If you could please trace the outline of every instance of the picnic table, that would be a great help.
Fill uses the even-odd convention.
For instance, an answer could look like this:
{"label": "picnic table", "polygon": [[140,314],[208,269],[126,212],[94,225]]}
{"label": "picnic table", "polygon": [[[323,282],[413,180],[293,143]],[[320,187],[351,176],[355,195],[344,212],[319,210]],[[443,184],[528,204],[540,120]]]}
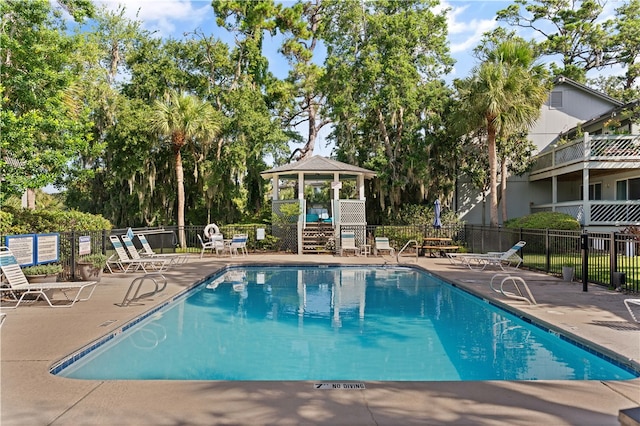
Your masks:
{"label": "picnic table", "polygon": [[425,255],[429,254],[430,257],[436,257],[436,252],[442,257],[446,257],[446,253],[450,251],[457,251],[460,247],[456,245],[452,245],[452,239],[444,237],[424,237],[422,244],[420,247],[421,254]]}

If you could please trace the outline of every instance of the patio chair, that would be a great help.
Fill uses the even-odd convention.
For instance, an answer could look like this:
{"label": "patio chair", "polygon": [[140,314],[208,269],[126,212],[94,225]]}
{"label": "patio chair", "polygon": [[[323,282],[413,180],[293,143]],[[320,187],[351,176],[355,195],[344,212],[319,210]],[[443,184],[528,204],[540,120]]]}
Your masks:
{"label": "patio chair", "polygon": [[461,264],[473,269],[476,267],[483,271],[488,266],[496,266],[503,270],[504,270],[504,266],[512,266],[512,263],[516,262],[514,268],[518,268],[523,260],[517,253],[520,249],[526,245],[526,241],[519,241],[510,249],[504,252],[490,252],[482,254],[471,254],[467,253],[457,254],[446,254],[451,259],[457,259]]}
{"label": "patio chair", "polygon": [[633,319],[635,322],[640,323],[640,322],[634,313],[631,306],[632,305],[640,306],[640,299],[626,299],[625,298],[624,303],[630,315]]}
{"label": "patio chair", "polygon": [[0,313],[0,328],[1,328],[6,318],[7,314],[5,313]]}
{"label": "patio chair", "polygon": [[[115,251],[115,252],[107,261],[107,267],[112,274],[113,272],[111,265],[115,266],[123,272],[126,273],[130,271],[135,272],[141,269],[147,274],[147,266],[157,271],[161,271],[165,269],[168,262],[167,260],[163,261],[156,259],[146,259],[138,257],[139,258],[134,259],[129,256],[119,237],[115,235],[110,235],[110,241]],[[123,238],[130,240],[127,236],[123,236]],[[137,253],[134,246],[133,250]]]}
{"label": "patio chair", "polygon": [[199,234],[197,234],[198,240],[200,241],[202,248],[200,258],[202,258],[206,250],[210,250],[215,251],[217,255],[220,255],[223,251],[225,247],[223,240],[212,240],[205,242]]}
{"label": "patio chair", "polygon": [[[1,306],[4,308],[16,308],[24,301],[27,295],[36,295],[35,299],[27,302],[35,302],[41,298],[47,302],[50,307],[71,307],[78,301],[86,301],[91,297],[98,283],[97,281],[68,282],[29,283],[15,257],[9,248],[5,246],[0,246],[0,268],[7,282],[6,286],[0,287],[0,297],[4,300],[12,300],[16,303],[12,306]],[[65,296],[67,303],[61,304],[53,304],[49,293],[54,290],[60,290]],[[84,298],[80,298],[83,290],[91,288],[89,294]],[[72,297],[68,296],[71,292],[76,292]]]}
{"label": "patio chair", "polygon": [[210,241],[216,240],[223,241],[224,237],[222,233],[220,231],[218,226],[214,223],[210,223],[204,228],[203,232],[205,239],[206,239]]}
{"label": "patio chair", "polygon": [[360,252],[360,248],[356,246],[355,236],[355,232],[351,231],[341,231],[341,238],[340,255],[343,256],[344,251],[353,251],[357,256]]}
{"label": "patio chair", "polygon": [[238,249],[239,248],[241,252],[244,256],[248,256],[248,251],[247,247],[248,239],[248,234],[239,234],[239,235],[241,239]]}
{"label": "patio chair", "polygon": [[235,234],[230,242],[224,246],[223,252],[228,251],[231,257],[240,255],[247,256],[248,252],[246,247],[248,238],[248,234]]}
{"label": "patio chair", "polygon": [[386,237],[375,237],[375,241],[374,254],[377,255],[379,251],[388,251],[390,256],[394,256],[395,252],[395,249],[389,245],[389,239]]}
{"label": "patio chair", "polygon": [[142,247],[142,251],[138,253],[143,257],[154,258],[164,258],[169,259],[171,264],[187,263],[189,256],[185,254],[175,253],[158,253],[154,252],[144,234],[135,234]]}

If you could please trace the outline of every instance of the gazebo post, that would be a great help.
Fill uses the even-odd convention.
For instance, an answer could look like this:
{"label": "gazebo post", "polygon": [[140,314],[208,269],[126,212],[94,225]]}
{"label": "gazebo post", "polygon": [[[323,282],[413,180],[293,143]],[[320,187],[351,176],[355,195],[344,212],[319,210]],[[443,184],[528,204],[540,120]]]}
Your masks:
{"label": "gazebo post", "polygon": [[[333,223],[339,234],[339,226],[340,228],[339,219],[339,215],[336,213],[339,212],[339,196],[340,190],[339,185],[331,185],[333,194],[331,206],[332,211]],[[333,183],[336,183],[340,181],[340,176],[339,172],[334,172]]]}
{"label": "gazebo post", "polygon": [[301,170],[298,174],[298,200],[300,208],[300,214],[298,218],[297,225],[297,236],[298,254],[303,254],[303,237],[302,239],[304,222],[303,218],[306,213],[306,207],[304,189],[304,179],[305,173]]}
{"label": "gazebo post", "polygon": [[273,178],[272,179],[272,200],[276,202],[279,198],[279,174],[274,174]]}

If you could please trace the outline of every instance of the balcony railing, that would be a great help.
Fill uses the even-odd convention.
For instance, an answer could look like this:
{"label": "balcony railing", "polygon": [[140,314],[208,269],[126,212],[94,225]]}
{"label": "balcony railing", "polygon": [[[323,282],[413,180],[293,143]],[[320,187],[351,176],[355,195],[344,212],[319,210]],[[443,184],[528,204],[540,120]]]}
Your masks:
{"label": "balcony railing", "polygon": [[582,200],[577,201],[540,204],[531,207],[531,213],[546,211],[554,211],[564,213],[576,218],[582,223],[591,226],[623,226],[640,224],[640,200],[629,200],[619,201],[607,200],[589,201],[583,204]]}
{"label": "balcony railing", "polygon": [[600,135],[592,136],[586,133],[584,137],[564,144],[555,146],[549,151],[539,155],[532,170],[532,174],[578,162],[587,161],[628,160],[636,161],[640,161],[640,135]]}

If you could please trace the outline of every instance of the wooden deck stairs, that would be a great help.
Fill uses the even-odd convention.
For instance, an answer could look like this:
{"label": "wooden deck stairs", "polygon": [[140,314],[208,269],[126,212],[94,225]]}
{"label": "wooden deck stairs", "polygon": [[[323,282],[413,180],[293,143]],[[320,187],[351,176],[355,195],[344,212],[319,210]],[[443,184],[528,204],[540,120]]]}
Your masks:
{"label": "wooden deck stairs", "polygon": [[303,254],[313,254],[311,253],[320,254],[333,253],[334,251],[331,247],[335,247],[335,242],[332,246],[327,244],[330,240],[334,238],[334,229],[332,223],[314,222],[308,222],[303,230]]}

